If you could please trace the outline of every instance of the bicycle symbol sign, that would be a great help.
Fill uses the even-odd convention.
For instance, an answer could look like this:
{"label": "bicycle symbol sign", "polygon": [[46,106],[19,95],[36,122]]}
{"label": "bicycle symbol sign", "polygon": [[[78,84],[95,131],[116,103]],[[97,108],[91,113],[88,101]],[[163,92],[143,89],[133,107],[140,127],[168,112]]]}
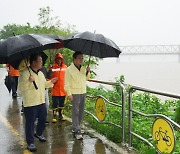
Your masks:
{"label": "bicycle symbol sign", "polygon": [[101,121],[103,121],[105,119],[106,113],[106,108],[104,100],[103,100],[100,96],[97,100],[95,105],[97,118]]}
{"label": "bicycle symbol sign", "polygon": [[159,152],[170,153],[174,150],[175,142],[175,138],[173,129],[169,122],[168,123],[165,119],[159,118],[155,120],[153,126],[152,135],[153,133],[153,139],[156,143],[157,148]]}

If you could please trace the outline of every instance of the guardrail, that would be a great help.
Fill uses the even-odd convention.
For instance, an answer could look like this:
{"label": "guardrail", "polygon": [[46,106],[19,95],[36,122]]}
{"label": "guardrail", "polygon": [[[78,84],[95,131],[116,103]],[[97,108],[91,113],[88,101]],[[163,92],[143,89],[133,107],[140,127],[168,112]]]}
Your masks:
{"label": "guardrail", "polygon": [[100,97],[104,99],[108,104],[122,108],[121,109],[122,117],[121,126],[113,123],[112,122],[104,121],[99,120],[97,117],[88,111],[85,110],[85,112],[89,114],[95,118],[93,119],[95,119],[100,123],[104,123],[113,125],[117,127],[121,128],[122,132],[121,130],[122,138],[122,142],[121,142],[124,147],[125,143],[125,101],[126,97],[125,94],[125,90],[124,85],[120,83],[108,82],[101,81],[95,80],[87,80],[90,82],[100,83],[103,84],[115,86],[119,86],[121,88],[122,94],[122,105],[121,105],[111,102],[104,97],[102,96],[97,96],[95,97]]}
{"label": "guardrail", "polygon": [[132,114],[133,112],[142,116],[147,117],[151,117],[162,118],[166,120],[175,126],[180,129],[180,125],[175,122],[166,116],[161,114],[146,114],[133,109],[132,106],[133,102],[132,104],[132,96],[133,90],[137,90],[143,92],[147,92],[163,96],[165,96],[173,98],[180,99],[180,96],[178,95],[170,94],[162,92],[155,91],[139,87],[135,86],[131,86],[129,90],[129,113],[128,128],[129,126],[128,131],[129,140],[128,147],[130,149],[132,149],[132,135],[136,136],[138,138],[143,141],[147,143],[148,145],[153,146],[153,144],[151,143],[146,139],[132,131]]}
{"label": "guardrail", "polygon": [[[121,96],[122,96],[121,100],[122,104],[118,104],[113,102],[111,102],[101,95],[95,96],[86,96],[93,99],[94,98],[101,98],[104,100],[109,104],[121,108],[122,118],[121,125],[118,125],[114,123],[107,121],[103,120],[99,120],[97,116],[96,116],[92,113],[86,110],[85,111],[86,113],[90,115],[98,122],[104,124],[108,124],[121,128],[122,144],[122,146],[126,146],[127,145],[129,150],[131,151],[132,149],[132,135],[138,138],[146,143],[150,146],[153,146],[153,143],[150,142],[145,138],[132,131],[132,122],[133,118],[132,117],[132,113],[136,113],[137,114],[145,117],[156,118],[161,118],[165,119],[169,123],[175,126],[179,129],[180,129],[180,125],[175,122],[168,117],[162,114],[146,114],[137,110],[133,109],[132,104],[133,104],[132,99],[132,95],[134,90],[144,92],[146,92],[159,95],[173,98],[178,99],[180,99],[180,95],[176,95],[162,92],[160,92],[144,88],[135,86],[131,86],[129,89],[128,94],[128,114],[127,116],[125,107],[126,99],[126,94],[124,85],[120,83],[111,82],[107,82],[95,80],[89,80],[87,81],[97,83],[104,84],[114,86],[119,86],[121,89]],[[128,132],[126,132],[126,133],[128,136],[128,143],[125,141],[125,117],[128,116]],[[167,132],[165,132],[165,133],[160,130],[156,133],[163,133],[166,135]],[[170,136],[165,136],[168,138]]]}

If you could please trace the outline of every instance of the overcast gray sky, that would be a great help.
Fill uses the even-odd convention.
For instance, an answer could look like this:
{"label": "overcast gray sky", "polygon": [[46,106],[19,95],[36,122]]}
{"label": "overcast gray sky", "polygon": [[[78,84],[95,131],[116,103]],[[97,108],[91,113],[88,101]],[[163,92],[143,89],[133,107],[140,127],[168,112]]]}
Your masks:
{"label": "overcast gray sky", "polygon": [[105,36],[111,39],[120,46],[125,45],[180,45],[180,0],[0,0],[0,29],[5,25],[14,23],[19,24],[25,24],[28,22],[33,26],[38,24],[38,16],[39,8],[50,6],[49,7],[53,10],[52,15],[54,16],[58,16],[62,23],[65,24],[76,25],[76,29],[81,32],[84,31],[89,31],[99,33],[101,33]]}

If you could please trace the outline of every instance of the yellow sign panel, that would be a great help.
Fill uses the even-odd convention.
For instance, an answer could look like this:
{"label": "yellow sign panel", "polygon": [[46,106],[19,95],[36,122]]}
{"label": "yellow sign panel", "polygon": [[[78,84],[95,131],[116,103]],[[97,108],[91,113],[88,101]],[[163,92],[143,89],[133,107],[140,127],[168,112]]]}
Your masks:
{"label": "yellow sign panel", "polygon": [[167,153],[172,153],[174,149],[175,143],[175,138],[173,129],[169,122],[168,122],[164,119],[159,118],[157,119],[156,119],[153,125],[153,130],[152,130],[153,135],[153,139],[156,143],[157,149],[160,151],[158,152]]}
{"label": "yellow sign panel", "polygon": [[104,100],[100,97],[99,97],[96,102],[95,106],[97,118],[101,121],[103,121],[105,119],[106,113],[106,108]]}

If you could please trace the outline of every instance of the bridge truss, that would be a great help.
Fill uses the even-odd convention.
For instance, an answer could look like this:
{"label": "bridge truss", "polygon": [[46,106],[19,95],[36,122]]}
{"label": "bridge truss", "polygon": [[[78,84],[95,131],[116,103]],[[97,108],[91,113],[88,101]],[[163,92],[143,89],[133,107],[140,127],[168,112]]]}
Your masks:
{"label": "bridge truss", "polygon": [[119,47],[122,52],[121,54],[125,55],[129,55],[144,54],[180,54],[180,45],[143,45],[145,46],[142,45],[138,46],[119,46]]}

